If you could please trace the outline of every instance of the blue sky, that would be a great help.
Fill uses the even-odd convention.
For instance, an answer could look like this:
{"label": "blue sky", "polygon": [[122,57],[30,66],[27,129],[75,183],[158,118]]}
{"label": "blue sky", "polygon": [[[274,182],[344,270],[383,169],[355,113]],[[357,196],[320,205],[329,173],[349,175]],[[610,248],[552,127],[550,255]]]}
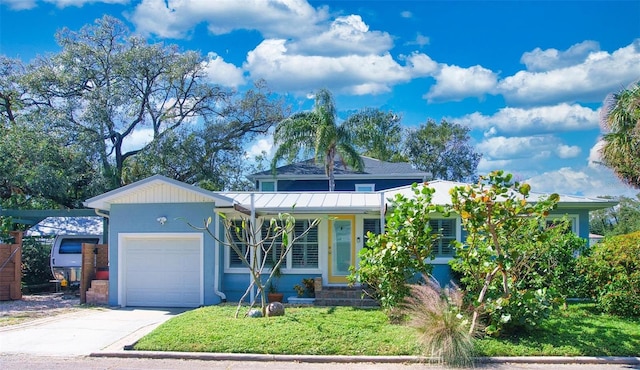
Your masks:
{"label": "blue sky", "polygon": [[[483,154],[479,174],[500,168],[531,184],[534,191],[584,195],[636,195],[639,190],[626,187],[608,169],[598,164],[601,130],[599,123],[600,108],[607,94],[621,90],[640,78],[640,1],[506,1],[398,1],[209,0],[0,0],[0,54],[29,61],[36,56],[59,51],[53,35],[61,26],[76,30],[107,13],[123,20],[134,32],[148,37],[150,42],[176,43],[184,50],[197,50],[207,57],[210,81],[242,90],[259,78],[264,78],[273,90],[288,97],[295,111],[312,107],[311,93],[321,87],[330,88],[343,117],[360,108],[375,107],[401,114],[405,126],[417,126],[429,119],[452,121],[469,127],[476,150]],[[256,142],[251,151],[273,150],[270,138]]]}

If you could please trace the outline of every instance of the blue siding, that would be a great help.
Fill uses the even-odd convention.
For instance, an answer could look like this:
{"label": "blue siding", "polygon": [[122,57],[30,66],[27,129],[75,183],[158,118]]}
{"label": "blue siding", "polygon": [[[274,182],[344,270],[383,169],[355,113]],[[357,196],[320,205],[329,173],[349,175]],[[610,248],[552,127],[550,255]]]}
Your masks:
{"label": "blue siding", "polygon": [[[336,179],[335,184],[335,191],[355,191],[356,184],[375,184],[375,191],[383,190],[419,183],[424,180],[420,177],[416,178],[404,179],[354,179],[344,180]],[[302,191],[328,191],[328,179],[323,180],[279,180],[277,186],[277,192]]]}
{"label": "blue siding", "polygon": [[[224,275],[223,284],[223,289],[228,301],[234,302],[238,302],[250,284],[250,279],[249,274],[229,273]],[[320,274],[293,274],[284,273],[277,281],[278,292],[284,294],[284,301],[291,296],[296,296],[297,294],[293,287],[302,283],[302,279],[320,277]],[[245,302],[249,301],[249,296],[246,297]]]}
{"label": "blue siding", "polygon": [[[205,232],[199,231],[187,224],[190,223],[197,227],[203,227],[203,220],[213,216],[214,203],[174,203],[170,204],[113,204],[110,211],[109,238],[110,283],[109,292],[109,305],[118,305],[118,234],[123,233],[193,233],[202,232],[204,245],[203,256],[204,263],[203,272],[204,305],[219,304],[221,300],[214,292],[214,264],[221,259],[214,255],[215,240]],[[161,216],[167,217],[167,221],[163,226],[155,220]]]}

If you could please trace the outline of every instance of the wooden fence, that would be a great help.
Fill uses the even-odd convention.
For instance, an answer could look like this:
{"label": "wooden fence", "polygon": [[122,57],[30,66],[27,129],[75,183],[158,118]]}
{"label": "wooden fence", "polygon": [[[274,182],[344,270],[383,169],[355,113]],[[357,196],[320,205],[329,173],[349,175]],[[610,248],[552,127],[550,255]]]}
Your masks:
{"label": "wooden fence", "polygon": [[21,280],[22,275],[21,266],[21,260],[22,232],[17,232],[10,232],[14,239],[14,244],[0,244],[0,301],[13,300],[18,300],[22,299]]}

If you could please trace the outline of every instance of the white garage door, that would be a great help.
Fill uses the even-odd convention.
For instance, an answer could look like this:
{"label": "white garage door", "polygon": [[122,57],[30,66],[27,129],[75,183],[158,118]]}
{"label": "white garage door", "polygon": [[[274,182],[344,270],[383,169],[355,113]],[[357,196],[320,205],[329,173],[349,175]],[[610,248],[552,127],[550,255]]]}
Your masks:
{"label": "white garage door", "polygon": [[202,257],[201,259],[202,243],[200,237],[159,237],[152,237],[124,239],[124,274],[123,278],[124,302],[125,306],[168,307],[196,307],[202,304],[201,297]]}

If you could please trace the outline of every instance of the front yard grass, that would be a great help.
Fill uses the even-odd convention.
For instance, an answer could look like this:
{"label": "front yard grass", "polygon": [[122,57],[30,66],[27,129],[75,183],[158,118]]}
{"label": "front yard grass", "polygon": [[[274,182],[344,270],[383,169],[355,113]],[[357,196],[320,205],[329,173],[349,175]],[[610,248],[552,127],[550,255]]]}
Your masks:
{"label": "front yard grass", "polygon": [[[141,350],[193,352],[323,355],[421,355],[421,349],[417,341],[414,329],[401,325],[390,324],[382,311],[374,309],[362,309],[346,307],[327,308],[317,307],[287,307],[286,316],[270,318],[234,318],[235,304],[204,307],[190,311],[168,321],[140,340],[133,348]],[[637,356],[640,352],[640,321],[598,314],[590,304],[573,304],[566,310],[559,310],[537,330],[529,334],[498,339],[484,338],[476,341],[477,356]]]}

